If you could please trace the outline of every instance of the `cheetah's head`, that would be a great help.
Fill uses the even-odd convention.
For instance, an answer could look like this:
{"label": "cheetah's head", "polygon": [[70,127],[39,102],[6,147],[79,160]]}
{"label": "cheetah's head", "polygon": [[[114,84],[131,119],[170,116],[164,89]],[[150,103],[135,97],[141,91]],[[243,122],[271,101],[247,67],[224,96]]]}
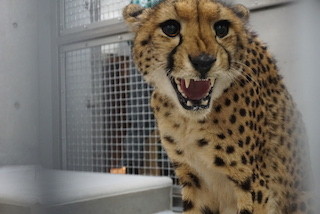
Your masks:
{"label": "cheetah's head", "polygon": [[239,73],[239,60],[243,47],[246,41],[246,32],[245,27],[249,14],[248,10],[243,5],[228,6],[212,0],[165,0],[151,8],[143,8],[138,5],[130,4],[124,8],[123,15],[126,21],[135,33],[133,52],[135,62],[146,81],[153,85],[157,91],[165,95],[179,106],[182,113],[204,116],[210,111],[212,104],[235,79]]}

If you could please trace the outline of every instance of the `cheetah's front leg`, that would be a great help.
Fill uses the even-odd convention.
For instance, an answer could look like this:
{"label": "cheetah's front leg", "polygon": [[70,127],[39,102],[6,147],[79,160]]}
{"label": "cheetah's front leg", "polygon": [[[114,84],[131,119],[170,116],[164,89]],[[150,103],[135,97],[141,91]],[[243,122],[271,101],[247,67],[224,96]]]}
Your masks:
{"label": "cheetah's front leg", "polygon": [[[197,172],[185,164],[175,164],[176,168],[176,173],[180,180],[182,187],[182,192],[183,206],[184,214],[190,214],[188,213],[197,214],[212,214],[210,213],[219,214],[248,214],[252,213],[252,198],[250,190],[250,183],[243,183],[238,187],[239,183],[232,185],[235,191],[231,190],[230,191],[234,192],[234,197],[238,200],[233,201],[229,198],[225,196],[223,192],[219,192],[219,190],[212,189],[212,187],[208,186]],[[225,181],[219,185],[226,185],[226,183],[232,183],[236,181],[227,182],[229,181]],[[227,202],[223,200],[230,200],[232,201]],[[219,199],[216,197],[220,197]]]}
{"label": "cheetah's front leg", "polygon": [[219,203],[215,199],[210,193],[209,189],[199,175],[191,168],[187,164],[183,164],[175,163],[176,171],[175,169],[176,174],[179,178],[180,183],[182,188],[183,212],[185,214],[219,214]]}
{"label": "cheetah's front leg", "polygon": [[[189,121],[183,117],[175,117],[173,113],[167,112],[169,107],[174,109],[173,105],[166,97],[154,92],[151,102],[152,107],[159,126],[161,141],[169,157],[176,167],[176,173],[180,180],[183,187],[183,196],[185,213],[204,214],[207,209],[213,212],[217,211],[221,214],[249,214],[253,213],[252,187],[252,178],[253,176],[252,167],[249,163],[250,157],[244,154],[247,149],[240,146],[231,138],[227,140],[227,129],[206,127],[211,123]],[[228,205],[223,204],[219,194],[219,184],[221,187],[221,180],[216,182],[215,188],[210,180],[214,180],[216,175],[220,175],[229,182],[224,182],[229,186],[236,199],[232,206],[234,211],[230,213]],[[242,134],[244,128],[241,124],[241,127],[235,127],[231,132]],[[194,123],[201,124],[198,130],[194,130]]]}
{"label": "cheetah's front leg", "polygon": [[[215,189],[208,185],[197,172],[190,167],[186,163],[181,164],[175,163],[176,173],[180,180],[182,187],[182,191],[184,214],[190,214],[188,213],[197,214],[212,214],[210,213],[219,214],[248,214],[252,213],[252,198],[250,190],[251,186],[250,181],[240,182],[236,182],[235,178],[231,178],[224,177],[226,181],[222,181],[220,185],[230,185],[230,187],[223,187]],[[231,193],[226,193],[225,191],[219,192],[223,189],[227,189]]]}

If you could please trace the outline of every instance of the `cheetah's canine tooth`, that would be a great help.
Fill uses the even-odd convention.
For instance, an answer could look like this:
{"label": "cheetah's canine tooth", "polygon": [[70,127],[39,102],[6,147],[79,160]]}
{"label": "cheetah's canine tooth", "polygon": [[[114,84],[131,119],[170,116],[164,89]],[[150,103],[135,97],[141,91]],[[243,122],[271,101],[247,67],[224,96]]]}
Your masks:
{"label": "cheetah's canine tooth", "polygon": [[191,79],[184,79],[186,88],[189,88]]}
{"label": "cheetah's canine tooth", "polygon": [[211,86],[213,86],[215,82],[215,79],[210,79]]}

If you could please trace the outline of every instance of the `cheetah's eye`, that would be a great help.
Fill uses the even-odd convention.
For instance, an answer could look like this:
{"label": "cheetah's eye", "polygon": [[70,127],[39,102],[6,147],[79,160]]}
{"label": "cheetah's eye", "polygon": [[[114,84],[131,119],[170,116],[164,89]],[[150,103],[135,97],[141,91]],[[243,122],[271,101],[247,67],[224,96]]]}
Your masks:
{"label": "cheetah's eye", "polygon": [[180,26],[179,22],[178,22],[174,20],[170,20],[166,21],[160,24],[160,26],[162,30],[166,35],[170,37],[174,37],[178,35],[180,32]]}
{"label": "cheetah's eye", "polygon": [[223,38],[224,37],[228,34],[229,30],[230,22],[226,20],[221,20],[214,24],[214,29],[216,33],[216,34],[219,38]]}

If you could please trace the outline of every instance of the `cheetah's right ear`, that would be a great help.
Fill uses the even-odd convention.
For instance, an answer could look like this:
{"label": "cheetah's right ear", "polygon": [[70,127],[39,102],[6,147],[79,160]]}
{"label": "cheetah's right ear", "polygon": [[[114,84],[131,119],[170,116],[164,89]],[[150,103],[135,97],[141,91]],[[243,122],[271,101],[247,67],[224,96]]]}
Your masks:
{"label": "cheetah's right ear", "polygon": [[142,20],[144,20],[147,16],[148,12],[147,12],[149,9],[144,8],[139,5],[135,4],[128,4],[123,10],[123,17],[126,22],[131,28],[133,31],[137,31],[140,25]]}
{"label": "cheetah's right ear", "polygon": [[250,15],[249,9],[244,6],[245,5],[238,4],[236,6],[235,4],[232,8],[233,12],[241,19],[245,22],[247,22],[249,18],[249,13]]}

